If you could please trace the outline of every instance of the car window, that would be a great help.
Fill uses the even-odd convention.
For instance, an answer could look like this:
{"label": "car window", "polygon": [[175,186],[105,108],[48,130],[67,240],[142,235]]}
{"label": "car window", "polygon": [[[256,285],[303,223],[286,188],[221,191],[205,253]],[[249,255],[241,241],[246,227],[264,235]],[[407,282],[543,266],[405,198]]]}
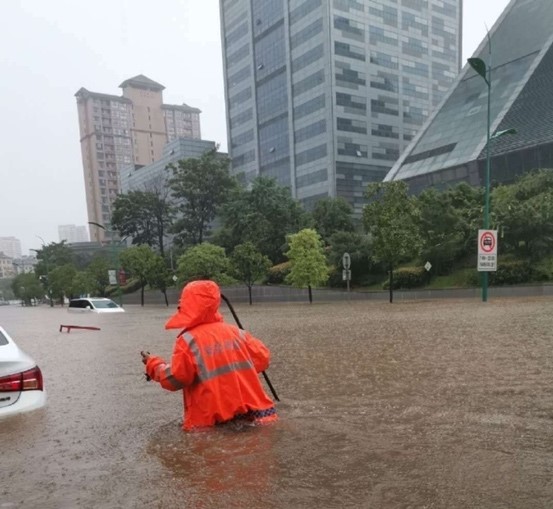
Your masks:
{"label": "car window", "polygon": [[0,331],[0,346],[7,345],[8,343],[8,341],[4,334]]}
{"label": "car window", "polygon": [[81,299],[77,300],[74,300],[70,301],[69,307],[72,308],[77,308],[81,309],[82,308],[86,308],[87,305],[89,305],[88,301]]}
{"label": "car window", "polygon": [[106,301],[101,300],[103,301],[92,301],[93,304],[95,308],[100,309],[117,308],[118,306],[116,303],[110,300],[104,300]]}

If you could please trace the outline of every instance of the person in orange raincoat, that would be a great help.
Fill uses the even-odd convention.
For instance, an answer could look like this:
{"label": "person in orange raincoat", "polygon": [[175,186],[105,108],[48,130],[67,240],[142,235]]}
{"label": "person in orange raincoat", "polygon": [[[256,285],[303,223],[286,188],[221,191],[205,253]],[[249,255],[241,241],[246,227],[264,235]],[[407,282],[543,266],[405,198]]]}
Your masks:
{"label": "person in orange raincoat", "polygon": [[147,376],[156,381],[165,389],[172,391],[183,390],[184,402],[184,416],[183,429],[187,431],[208,427],[235,419],[244,419],[261,424],[277,420],[276,410],[273,402],[263,389],[258,374],[269,367],[270,352],[264,344],[248,332],[224,322],[219,310],[221,296],[219,286],[213,281],[203,280],[189,283],[182,290],[177,311],[166,323],[165,329],[182,329],[176,340],[170,365],[160,357],[141,352]]}

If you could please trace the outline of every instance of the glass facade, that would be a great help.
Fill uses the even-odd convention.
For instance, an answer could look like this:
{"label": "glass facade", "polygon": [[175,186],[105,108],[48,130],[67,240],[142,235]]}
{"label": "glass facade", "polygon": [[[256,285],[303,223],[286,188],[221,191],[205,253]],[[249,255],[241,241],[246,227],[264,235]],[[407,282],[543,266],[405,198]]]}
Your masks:
{"label": "glass facade", "polygon": [[[504,169],[510,167],[516,155],[506,158],[505,153],[521,151],[541,143],[547,144],[553,142],[553,125],[547,112],[552,110],[549,97],[550,83],[553,76],[553,55],[549,48],[553,13],[550,0],[518,0],[510,4],[490,33],[492,48],[491,115],[491,132],[515,127],[517,134],[492,141],[490,147],[492,157],[498,157]],[[408,180],[418,189],[447,182],[453,183],[463,180],[473,183],[481,183],[482,162],[486,156],[488,88],[486,82],[467,64],[441,107],[425,125],[413,143],[397,162],[387,176],[387,180]],[[490,57],[487,39],[482,42],[475,55],[488,63]],[[511,170],[496,174],[497,181],[508,180]],[[433,66],[432,72],[437,71],[444,77],[445,69]],[[526,164],[521,161],[520,168],[530,169],[533,163]],[[425,118],[419,112],[411,111],[410,116]]]}
{"label": "glass facade", "polygon": [[248,181],[261,174],[274,176],[281,184],[289,187],[294,197],[309,205],[324,196],[341,196],[347,199],[359,215],[364,204],[363,191],[367,184],[376,180],[382,180],[428,116],[433,106],[440,102],[460,67],[460,43],[461,0],[220,0],[227,107],[227,123],[233,172]]}

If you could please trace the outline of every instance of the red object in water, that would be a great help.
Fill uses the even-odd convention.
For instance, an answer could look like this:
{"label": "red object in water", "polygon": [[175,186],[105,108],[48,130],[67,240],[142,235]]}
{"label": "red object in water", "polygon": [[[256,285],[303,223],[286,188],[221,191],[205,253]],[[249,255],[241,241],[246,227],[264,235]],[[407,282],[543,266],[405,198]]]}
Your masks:
{"label": "red object in water", "polygon": [[62,332],[64,328],[66,328],[68,333],[73,329],[77,329],[96,330],[102,330],[98,327],[90,326],[67,325],[60,325],[59,332]]}

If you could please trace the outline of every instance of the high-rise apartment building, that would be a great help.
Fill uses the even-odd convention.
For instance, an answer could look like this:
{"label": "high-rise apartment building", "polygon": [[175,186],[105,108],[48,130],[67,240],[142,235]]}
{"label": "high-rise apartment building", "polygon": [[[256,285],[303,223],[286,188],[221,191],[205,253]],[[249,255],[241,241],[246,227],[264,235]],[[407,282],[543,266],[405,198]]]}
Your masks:
{"label": "high-rise apartment building", "polygon": [[[444,188],[463,182],[478,186],[486,184],[488,118],[490,123],[490,142],[491,184],[510,183],[527,171],[539,168],[553,168],[553,105],[551,89],[553,82],[553,5],[551,0],[512,0],[473,55],[485,62],[491,90],[488,116],[488,86],[486,81],[467,64],[441,106],[427,121],[415,139],[387,175],[386,180],[402,180],[407,182],[412,192],[417,193],[428,187]],[[512,134],[499,137],[493,135],[500,132]]]}
{"label": "high-rise apartment building", "polygon": [[461,64],[461,38],[462,0],[220,0],[228,137],[233,172],[248,181],[259,175],[273,176],[308,207],[324,196],[341,196],[347,199],[359,215],[364,204],[363,191],[369,182],[382,180],[434,107],[438,105],[459,71]]}
{"label": "high-rise apartment building", "polygon": [[22,254],[21,247],[21,241],[14,237],[0,237],[0,253],[4,253],[8,257],[13,259],[17,258],[21,258]]}
{"label": "high-rise apartment building", "polygon": [[60,242],[63,241],[67,242],[69,244],[80,242],[88,242],[88,228],[84,226],[79,226],[71,224],[72,225],[58,225],[58,233]]}
{"label": "high-rise apartment building", "polygon": [[[87,204],[88,220],[105,226],[109,230],[111,218],[111,207],[120,189],[120,170],[131,165],[138,167],[152,163],[160,157],[166,143],[180,137],[200,139],[200,110],[186,105],[171,105],[163,104],[163,94],[164,86],[142,75],[138,75],[123,82],[120,86],[123,92],[121,96],[92,92],[82,88],[76,93],[79,122],[81,147]],[[103,240],[106,231],[99,228],[91,228],[91,238],[96,241]]]}

